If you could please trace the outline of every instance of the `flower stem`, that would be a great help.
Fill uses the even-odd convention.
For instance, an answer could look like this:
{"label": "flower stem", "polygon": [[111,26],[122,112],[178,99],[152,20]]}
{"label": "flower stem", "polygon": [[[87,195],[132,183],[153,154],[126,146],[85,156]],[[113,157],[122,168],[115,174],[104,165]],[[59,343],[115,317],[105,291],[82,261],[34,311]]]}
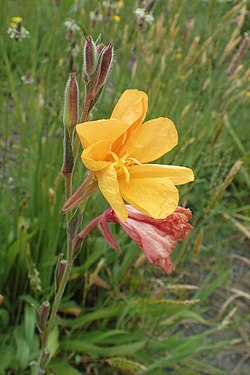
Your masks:
{"label": "flower stem", "polygon": [[[47,326],[41,337],[42,341],[40,358],[39,359],[39,363],[38,372],[39,370],[39,366],[42,371],[46,368],[47,364],[43,360],[43,354],[47,348],[48,340],[49,336],[55,327],[57,315],[65,289],[69,279],[72,268],[73,262],[73,243],[69,236],[67,231],[67,247],[66,264],[62,279],[61,279],[60,283],[56,292]],[[72,193],[72,175],[73,174],[69,173],[64,175],[65,183],[65,197],[67,201]],[[68,228],[68,224],[71,218],[71,212],[66,212],[66,225]]]}
{"label": "flower stem", "polygon": [[[55,326],[58,312],[64,292],[70,276],[73,264],[74,258],[74,253],[73,244],[74,240],[71,240],[67,230],[67,245],[66,264],[63,275],[55,295],[49,319],[45,331],[41,335],[41,350],[37,368],[36,375],[42,374],[45,370],[49,361],[49,356],[47,361],[44,363],[44,354],[47,350],[48,339]],[[74,171],[74,165],[72,173],[64,173],[65,187],[65,197],[66,203],[72,195],[72,182]],[[81,121],[83,122],[87,121],[92,100],[91,96],[87,94],[85,98],[84,106]],[[76,137],[73,150],[73,159],[75,164],[78,152],[79,146],[79,139],[80,138]],[[66,213],[66,226],[67,228],[72,215],[70,211]]]}
{"label": "flower stem", "polygon": [[68,241],[71,243],[71,254],[67,261],[64,273],[60,284],[55,296],[54,302],[53,302],[51,314],[49,319],[47,328],[46,333],[47,338],[53,329],[55,325],[56,320],[56,316],[61,302],[62,297],[66,287],[71,271],[73,263],[72,256],[72,241]]}
{"label": "flower stem", "polygon": [[[55,297],[52,307],[51,314],[48,322],[47,331],[47,336],[52,331],[55,324],[56,319],[56,315],[59,308],[64,291],[69,278],[73,263],[72,244],[72,242],[67,232],[67,246],[66,265],[63,276],[57,291]],[[70,197],[72,193],[72,175],[71,173],[64,176],[65,180],[65,198],[67,201]],[[71,218],[71,212],[67,212],[66,215],[66,225],[68,228],[68,224]]]}

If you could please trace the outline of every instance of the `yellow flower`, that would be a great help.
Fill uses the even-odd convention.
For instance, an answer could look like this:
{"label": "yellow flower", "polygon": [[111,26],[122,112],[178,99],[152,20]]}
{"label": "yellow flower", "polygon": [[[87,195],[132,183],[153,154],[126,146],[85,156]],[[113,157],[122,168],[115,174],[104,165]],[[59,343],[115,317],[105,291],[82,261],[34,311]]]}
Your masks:
{"label": "yellow flower", "polygon": [[178,135],[174,124],[170,119],[161,117],[142,123],[146,115],[148,104],[148,98],[145,92],[135,90],[125,90],[115,107],[110,119],[85,122],[76,126],[76,130],[84,150],[81,156],[82,162],[96,177],[99,188],[104,196],[121,220],[125,221],[128,215],[124,200],[141,212],[156,219],[162,219],[173,213],[178,204],[179,198],[178,190],[174,185],[180,185],[194,180],[194,174],[190,168],[175,166],[167,166],[156,164],[146,164],[159,158],[172,149],[178,142]]}
{"label": "yellow flower", "polygon": [[10,27],[16,27],[18,23],[21,23],[22,22],[22,18],[20,17],[13,17],[11,18]]}
{"label": "yellow flower", "polygon": [[175,54],[175,59],[177,60],[181,58],[182,57],[182,53],[178,52],[176,53]]}
{"label": "yellow flower", "polygon": [[116,22],[120,22],[120,16],[118,15],[114,15],[113,18],[114,21]]}

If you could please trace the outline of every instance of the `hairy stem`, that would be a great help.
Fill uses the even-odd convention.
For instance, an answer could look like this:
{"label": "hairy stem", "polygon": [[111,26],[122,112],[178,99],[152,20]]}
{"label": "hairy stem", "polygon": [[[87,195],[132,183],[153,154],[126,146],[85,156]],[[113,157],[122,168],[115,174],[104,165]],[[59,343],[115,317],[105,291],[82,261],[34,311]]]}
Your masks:
{"label": "hairy stem", "polygon": [[[67,230],[67,244],[66,265],[64,271],[63,276],[56,292],[47,326],[45,330],[41,335],[41,351],[38,363],[39,365],[37,368],[37,375],[44,373],[48,363],[49,359],[45,362],[44,359],[44,355],[47,349],[48,339],[55,326],[58,312],[64,292],[68,282],[71,272],[73,264],[74,259],[73,248],[73,240],[71,240]],[[73,168],[73,173],[67,173],[64,175],[65,183],[65,198],[66,202],[69,200],[72,194],[72,182],[74,171],[74,165]],[[89,113],[91,102],[92,101],[91,96],[87,95],[84,104],[83,112],[81,120],[83,122],[87,121]],[[75,141],[73,152],[74,164],[76,160],[78,152],[79,146],[79,141],[78,136]],[[66,226],[67,228],[72,215],[72,212],[66,212]]]}

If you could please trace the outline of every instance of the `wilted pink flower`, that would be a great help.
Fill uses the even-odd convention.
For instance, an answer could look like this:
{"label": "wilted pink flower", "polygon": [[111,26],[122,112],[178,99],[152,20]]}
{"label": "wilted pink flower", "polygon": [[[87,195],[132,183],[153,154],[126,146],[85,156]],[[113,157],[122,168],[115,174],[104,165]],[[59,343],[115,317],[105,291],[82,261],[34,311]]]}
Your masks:
{"label": "wilted pink flower", "polygon": [[128,217],[125,222],[121,221],[111,208],[105,211],[102,215],[95,219],[76,237],[75,248],[78,248],[81,242],[88,232],[97,224],[100,231],[109,244],[116,250],[119,251],[119,247],[109,229],[108,224],[110,222],[119,223],[132,240],[137,243],[139,247],[143,250],[149,262],[154,264],[168,273],[172,272],[176,268],[170,259],[170,255],[176,246],[177,242],[185,239],[192,228],[188,221],[192,218],[192,214],[190,210],[178,206],[175,211],[165,219],[155,219],[139,212],[131,206],[127,204]]}

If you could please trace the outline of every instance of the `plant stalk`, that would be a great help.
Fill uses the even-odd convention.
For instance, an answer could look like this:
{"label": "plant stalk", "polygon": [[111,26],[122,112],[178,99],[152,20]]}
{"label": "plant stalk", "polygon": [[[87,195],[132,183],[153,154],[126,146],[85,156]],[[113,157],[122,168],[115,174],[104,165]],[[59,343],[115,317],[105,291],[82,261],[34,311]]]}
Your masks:
{"label": "plant stalk", "polygon": [[[48,340],[49,336],[55,327],[57,315],[61,302],[64,292],[70,276],[73,264],[74,259],[73,248],[73,240],[71,240],[67,230],[67,243],[66,266],[61,281],[56,292],[47,326],[45,331],[41,335],[41,351],[39,359],[37,368],[36,375],[41,375],[41,373],[45,373],[45,370],[49,362],[49,358],[45,364],[43,359],[43,355],[47,348]],[[73,172],[64,174],[65,186],[65,197],[67,203],[72,194],[72,182],[74,170],[74,165],[73,168]],[[91,95],[86,94],[81,121],[83,122],[87,121],[92,100]],[[74,144],[73,152],[74,164],[75,164],[78,152],[79,146],[79,138],[77,137]],[[66,213],[66,228],[67,228],[72,215],[70,211]]]}

